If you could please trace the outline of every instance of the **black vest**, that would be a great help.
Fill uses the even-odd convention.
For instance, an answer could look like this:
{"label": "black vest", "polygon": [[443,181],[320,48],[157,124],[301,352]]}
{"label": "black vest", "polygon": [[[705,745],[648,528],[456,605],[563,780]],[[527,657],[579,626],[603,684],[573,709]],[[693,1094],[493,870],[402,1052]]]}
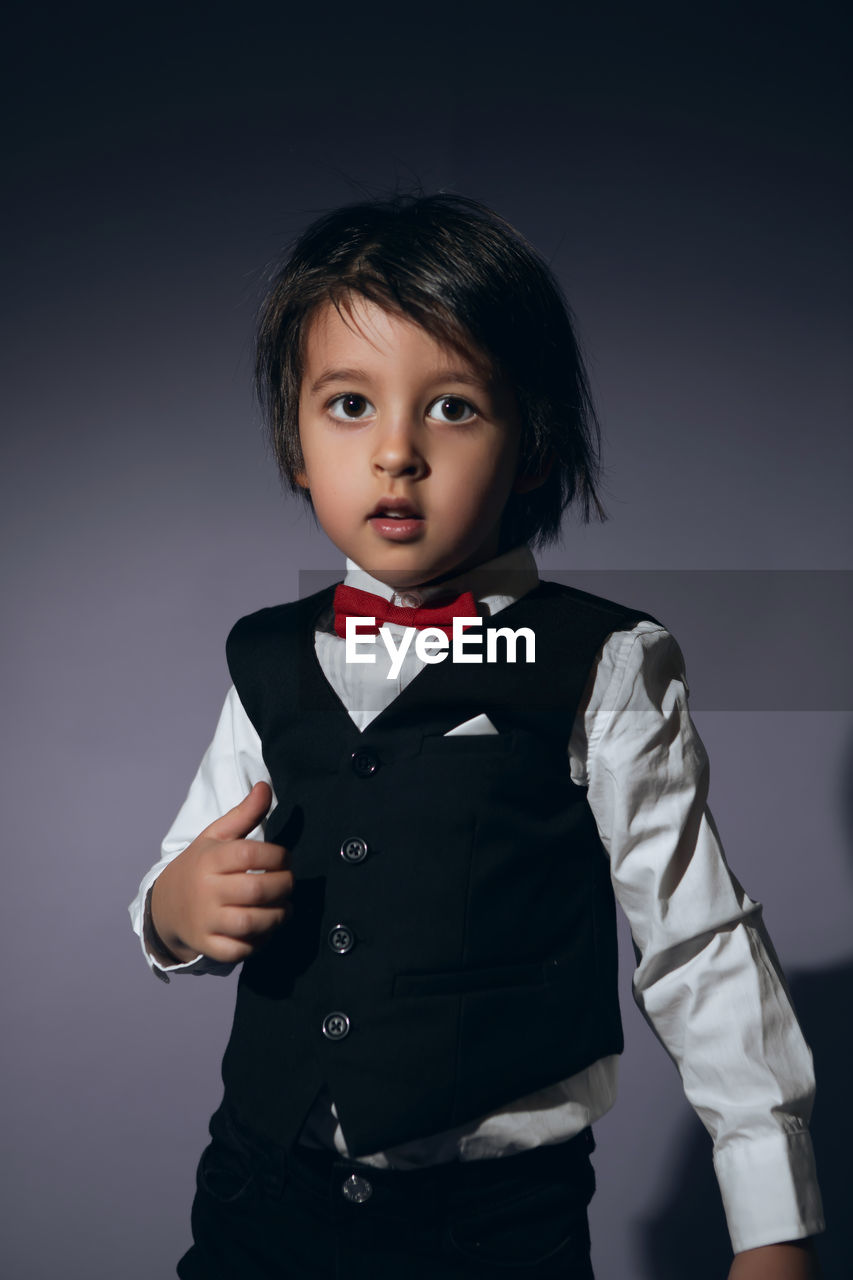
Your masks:
{"label": "black vest", "polygon": [[[314,623],[331,604],[332,588],[295,603],[260,611],[238,622],[228,638],[227,657],[235,687],[257,731],[279,803],[267,822],[266,839],[290,847],[295,880],[293,917],[242,967],[232,1032],[222,1067],[227,1096],[248,1125],[289,1145],[324,1085],[334,1100],[350,1153],[356,1157],[450,1129],[559,1081],[624,1046],[618,1004],[615,909],[608,864],[584,790],[571,782],[567,750],[575,714],[597,653],[608,635],[648,616],[555,583],[544,582],[482,626],[487,629],[530,627],[536,636],[536,662],[429,665],[360,733],[323,674],[314,649]],[[450,728],[483,712],[499,734],[444,737]]]}

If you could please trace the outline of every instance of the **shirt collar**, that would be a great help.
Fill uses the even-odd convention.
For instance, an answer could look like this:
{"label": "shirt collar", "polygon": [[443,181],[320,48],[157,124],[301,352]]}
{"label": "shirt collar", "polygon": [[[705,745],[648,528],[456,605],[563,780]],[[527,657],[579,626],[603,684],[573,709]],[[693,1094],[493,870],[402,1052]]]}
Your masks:
{"label": "shirt collar", "polygon": [[415,587],[399,592],[370,575],[351,559],[347,558],[345,584],[369,592],[405,607],[419,607],[433,599],[471,590],[484,616],[492,616],[533,590],[539,582],[538,570],[529,546],[521,544],[490,560],[441,583]]}

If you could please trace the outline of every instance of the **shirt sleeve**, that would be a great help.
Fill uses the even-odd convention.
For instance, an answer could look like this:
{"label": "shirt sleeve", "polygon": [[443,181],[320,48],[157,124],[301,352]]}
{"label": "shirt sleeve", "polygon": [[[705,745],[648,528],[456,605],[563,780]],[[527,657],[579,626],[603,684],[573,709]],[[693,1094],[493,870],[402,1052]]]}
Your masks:
{"label": "shirt sleeve", "polygon": [[[146,961],[156,976],[167,983],[171,973],[215,974],[226,975],[235,967],[234,963],[220,962],[202,955],[184,964],[171,962],[159,946],[151,921],[150,906],[151,889],[160,872],[212,822],[240,802],[258,780],[272,784],[263,757],[259,738],[233,686],[228,691],[212,742],[205,753],[185,800],[162,844],[160,858],[144,876],[136,896],[129,908],[133,929],[139,936]],[[263,840],[263,827],[260,823],[246,838]]]}
{"label": "shirt sleeve", "polygon": [[614,892],[630,923],[638,961],[632,982],[635,1002],[680,1071],[686,1096],[713,1138],[715,1166],[734,1252],[815,1234],[825,1229],[808,1125],[814,1094],[812,1059],[795,1016],[782,972],[762,920],[761,903],[750,899],[729,869],[707,802],[709,771],[707,754],[688,712],[688,690],[682,654],[674,638],[661,626],[645,621],[629,632],[613,633],[601,651],[584,716],[577,717],[572,758],[583,761],[575,780],[588,786],[588,799],[610,861]]}

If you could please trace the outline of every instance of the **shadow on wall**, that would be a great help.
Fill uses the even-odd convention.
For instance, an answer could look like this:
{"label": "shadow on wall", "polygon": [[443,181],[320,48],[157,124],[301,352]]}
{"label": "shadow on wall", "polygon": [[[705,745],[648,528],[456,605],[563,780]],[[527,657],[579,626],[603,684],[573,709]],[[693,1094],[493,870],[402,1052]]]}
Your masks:
{"label": "shadow on wall", "polygon": [[[816,1239],[823,1280],[848,1280],[853,1253],[853,1216],[850,1212],[850,1154],[853,1147],[853,1113],[850,1106],[851,1054],[853,1050],[853,958],[827,970],[797,974],[788,980],[797,1014],[814,1056],[817,1092],[811,1127],[828,1230]],[[673,1169],[672,1188],[657,1213],[639,1228],[643,1275],[653,1280],[718,1280],[726,1275],[731,1256],[729,1240],[712,1166],[710,1139],[697,1119],[685,1133],[680,1164]],[[844,802],[850,848],[853,853],[853,741],[848,752],[847,787]]]}

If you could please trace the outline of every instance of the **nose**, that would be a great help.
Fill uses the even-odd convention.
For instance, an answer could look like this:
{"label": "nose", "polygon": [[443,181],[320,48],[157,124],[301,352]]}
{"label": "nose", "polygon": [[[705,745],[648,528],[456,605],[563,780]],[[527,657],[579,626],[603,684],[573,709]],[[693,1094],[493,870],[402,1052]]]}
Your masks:
{"label": "nose", "polygon": [[372,460],[372,466],[375,473],[390,478],[407,477],[416,479],[425,474],[427,470],[427,463],[418,441],[413,423],[402,415],[378,430]]}

